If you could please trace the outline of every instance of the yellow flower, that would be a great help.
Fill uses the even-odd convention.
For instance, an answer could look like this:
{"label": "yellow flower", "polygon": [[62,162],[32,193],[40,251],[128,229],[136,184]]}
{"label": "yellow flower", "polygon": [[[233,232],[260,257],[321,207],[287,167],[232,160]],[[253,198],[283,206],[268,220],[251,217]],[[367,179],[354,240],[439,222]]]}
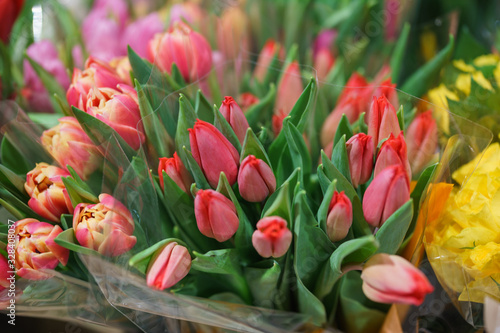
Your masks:
{"label": "yellow flower", "polygon": [[453,92],[448,89],[444,84],[440,84],[439,86],[429,91],[428,94],[429,101],[436,106],[433,110],[433,115],[437,123],[439,128],[446,133],[449,133],[449,116],[447,111],[449,108],[447,99],[458,101],[459,99],[457,95]]}
{"label": "yellow flower", "polygon": [[495,69],[493,73],[494,76],[498,86],[499,84],[500,86],[500,62]]}
{"label": "yellow flower", "polygon": [[475,82],[476,82],[482,87],[486,89],[493,90],[493,89],[490,83],[479,70],[471,74],[459,74],[456,80],[456,87],[460,90],[467,95],[469,95],[471,90],[471,75]]}
{"label": "yellow flower", "polygon": [[423,32],[420,36],[420,46],[422,54],[426,62],[430,60],[436,55],[437,51],[437,39],[436,35],[433,31],[429,30]]}
{"label": "yellow flower", "polygon": [[460,59],[461,60],[457,60],[453,61],[453,65],[460,70],[464,72],[471,73],[472,73],[477,70],[472,66],[465,63],[464,60]]}
{"label": "yellow flower", "polygon": [[484,55],[480,56],[475,59],[474,58],[473,64],[478,67],[486,66],[490,66],[498,64],[500,60],[499,56],[494,54],[487,54],[489,55]]}

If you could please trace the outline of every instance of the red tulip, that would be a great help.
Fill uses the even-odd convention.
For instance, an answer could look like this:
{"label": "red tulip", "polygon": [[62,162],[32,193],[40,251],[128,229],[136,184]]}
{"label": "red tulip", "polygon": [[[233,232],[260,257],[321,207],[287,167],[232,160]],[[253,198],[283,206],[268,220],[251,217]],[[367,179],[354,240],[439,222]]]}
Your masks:
{"label": "red tulip", "polygon": [[85,247],[95,250],[105,256],[114,257],[122,254],[130,250],[135,245],[137,240],[133,233],[135,225],[130,211],[120,202],[110,195],[102,193],[99,197],[99,203],[95,204],[79,203],[74,210],[73,223],[73,228],[75,232],[75,236],[79,244]]}
{"label": "red tulip", "polygon": [[170,158],[160,158],[160,162],[159,164],[158,171],[161,189],[163,190],[164,188],[163,170],[185,193],[190,193],[190,189],[191,185],[194,181],[191,175],[185,167],[180,158],[178,157],[177,152],[174,152],[174,156]]}
{"label": "red tulip", "polygon": [[256,226],[257,227],[252,236],[252,243],[257,252],[264,258],[272,257],[277,258],[283,256],[287,251],[291,244],[292,238],[292,233],[287,227],[287,221],[278,216],[271,216],[261,219]]}
{"label": "red tulip", "polygon": [[10,35],[11,30],[14,24],[22,9],[25,0],[0,0],[0,39],[3,43],[7,43]]}
{"label": "red tulip", "polygon": [[385,95],[378,98],[374,97],[368,116],[368,135],[372,136],[375,149],[382,139],[388,138],[391,133],[396,134],[400,133],[401,130],[399,124],[395,108],[388,100]]}
{"label": "red tulip", "polygon": [[241,143],[243,143],[249,125],[247,120],[241,109],[232,97],[226,96],[219,110],[221,113],[231,126],[235,133]]}
{"label": "red tulip", "polygon": [[396,138],[392,132],[389,137],[381,146],[375,163],[374,176],[375,177],[383,170],[389,166],[394,165],[401,165],[404,169],[407,174],[409,181],[411,178],[411,172],[410,165],[408,159],[407,148],[403,132],[402,130]]}
{"label": "red tulip", "polygon": [[213,188],[217,187],[219,181],[220,173],[224,172],[231,186],[236,182],[239,163],[239,155],[236,149],[224,136],[219,130],[209,123],[197,119],[193,129],[188,129],[191,148],[193,157],[198,163],[209,183]]}
{"label": "red tulip", "polygon": [[254,77],[257,81],[262,82],[265,78],[267,74],[268,70],[274,70],[269,68],[273,59],[276,55],[280,60],[283,60],[285,56],[285,52],[283,47],[278,43],[271,39],[269,39],[265,44],[258,56],[257,63],[253,73]]}
{"label": "red tulip", "polygon": [[297,62],[298,61],[294,61],[286,67],[278,84],[276,99],[274,108],[275,110],[275,115],[279,112],[283,112],[288,115],[297,101],[301,95],[304,89],[301,75],[299,66]]}
{"label": "red tulip", "polygon": [[263,160],[259,159],[252,155],[248,155],[242,162],[240,168],[238,176],[238,185],[241,196],[246,200],[250,202],[260,202],[267,198],[267,196],[273,193],[276,189],[276,179],[270,167]]}
{"label": "red tulip", "polygon": [[277,137],[281,131],[283,126],[283,121],[287,116],[288,114],[283,110],[279,110],[278,113],[273,114],[272,119],[272,127],[275,137]]}
{"label": "red tulip", "polygon": [[339,194],[336,190],[333,195],[329,206],[327,218],[327,224],[326,224],[328,236],[332,242],[336,242],[341,240],[346,237],[351,226],[353,218],[352,207],[351,201],[349,199],[342,190]]}
{"label": "red tulip", "polygon": [[368,223],[375,227],[381,227],[384,222],[399,208],[410,199],[410,186],[408,177],[406,172],[401,165],[394,165],[386,168],[377,175],[370,184],[364,194],[362,206],[365,218]]}
{"label": "red tulip", "polygon": [[438,134],[436,122],[432,115],[432,111],[430,110],[416,116],[409,126],[406,134],[407,140],[408,154],[412,171],[416,173],[420,172],[432,159],[436,151],[438,143]]}
{"label": "red tulip", "polygon": [[363,283],[362,288],[364,293],[370,300],[381,303],[396,303],[411,304],[418,306],[423,303],[426,294],[431,293],[434,289],[424,274],[405,259],[399,256],[380,253],[375,255],[365,263],[361,276]]}
{"label": "red tulip", "polygon": [[349,167],[352,184],[356,188],[361,184],[365,183],[370,179],[373,168],[373,163],[374,149],[372,141],[372,137],[363,133],[358,133],[349,139],[346,143],[346,148],[349,161]]}
{"label": "red tulip", "polygon": [[53,222],[59,222],[61,214],[67,214],[73,211],[73,207],[61,177],[71,176],[66,170],[44,163],[40,163],[26,175],[26,182],[24,185],[26,191],[31,198],[28,202],[29,207],[37,214]]}
{"label": "red tulip", "polygon": [[253,105],[259,103],[259,98],[251,93],[247,92],[240,94],[239,102],[240,100],[239,104],[244,113],[245,112]]}
{"label": "red tulip", "polygon": [[15,232],[17,240],[16,253],[15,257],[16,263],[17,274],[22,277],[32,280],[40,280],[50,278],[51,275],[41,271],[45,269],[53,269],[60,263],[66,266],[69,256],[69,250],[58,245],[54,240],[63,230],[58,225],[54,226],[49,223],[39,221],[35,219],[28,218],[16,222],[15,227]]}
{"label": "red tulip", "polygon": [[239,226],[239,221],[234,204],[230,200],[220,193],[213,190],[199,190],[196,195],[194,205],[195,215],[198,227],[198,228],[202,234],[208,237],[213,238],[220,242],[230,239],[236,232]]}
{"label": "red tulip", "polygon": [[157,250],[151,259],[147,270],[146,277],[147,285],[156,289],[163,290],[173,286],[187,275],[191,266],[191,258],[187,248],[175,242],[171,242],[158,250]]}

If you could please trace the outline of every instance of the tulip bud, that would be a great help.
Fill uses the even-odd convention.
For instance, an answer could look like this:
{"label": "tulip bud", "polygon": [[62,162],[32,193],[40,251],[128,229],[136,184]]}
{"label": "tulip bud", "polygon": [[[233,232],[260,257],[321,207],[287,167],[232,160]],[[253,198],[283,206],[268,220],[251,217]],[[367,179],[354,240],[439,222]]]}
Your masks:
{"label": "tulip bud", "polygon": [[[374,91],[373,92],[373,96],[378,98],[382,96],[385,96],[390,103],[395,109],[399,107],[399,101],[396,88],[396,84],[392,84],[391,82],[391,78],[388,78],[388,79],[380,83],[380,85],[376,87]],[[367,110],[369,106],[370,105],[367,105]]]}
{"label": "tulip bud", "polygon": [[420,172],[432,159],[434,154],[435,154],[438,143],[438,134],[436,121],[432,116],[432,111],[430,110],[416,116],[409,126],[406,134],[407,140],[408,154],[412,171],[416,173]]}
{"label": "tulip bud", "polygon": [[10,283],[8,279],[10,276],[9,271],[11,271],[10,267],[9,267],[7,259],[2,255],[0,255],[0,293],[4,290],[9,288]]}
{"label": "tulip bud", "polygon": [[230,200],[220,193],[213,190],[199,190],[196,195],[194,206],[196,220],[198,228],[202,234],[208,237],[216,239],[219,242],[223,242],[231,238],[236,232],[239,226],[239,221],[234,204]]}
{"label": "tulip bud", "polygon": [[71,176],[66,170],[40,162],[36,167],[27,174],[24,186],[26,191],[31,198],[28,202],[29,207],[37,214],[53,222],[59,222],[61,214],[67,214],[73,211],[73,207],[61,177]]}
{"label": "tulip bud", "polygon": [[188,128],[192,155],[202,170],[209,183],[213,188],[217,187],[219,181],[220,173],[224,172],[231,186],[236,183],[239,163],[239,155],[236,149],[224,136],[216,127],[204,121],[197,120],[192,130]]}
{"label": "tulip bud", "polygon": [[382,139],[388,138],[391,133],[396,134],[400,133],[401,130],[399,124],[396,111],[393,106],[388,100],[385,95],[378,98],[374,97],[368,116],[368,135],[372,136],[375,149]]}
{"label": "tulip bud", "polygon": [[252,243],[257,252],[263,257],[266,258],[271,257],[278,258],[286,254],[287,251],[291,244],[292,238],[292,233],[287,227],[287,221],[278,216],[270,216],[262,219],[256,225],[257,228],[252,235]]}
{"label": "tulip bud", "polygon": [[408,159],[407,148],[404,136],[403,131],[401,131],[396,139],[393,133],[390,134],[389,137],[381,146],[375,163],[374,176],[375,177],[383,170],[387,167],[393,165],[401,165],[404,169],[407,174],[409,181],[411,178],[411,172],[410,165]]}
{"label": "tulip bud", "polygon": [[336,242],[341,240],[346,237],[351,226],[353,218],[352,207],[351,201],[349,199],[342,190],[339,194],[336,190],[333,195],[329,206],[327,218],[327,232],[328,236],[332,242]]}
{"label": "tulip bud", "polygon": [[259,103],[259,98],[251,93],[247,92],[241,94],[239,99],[240,103],[239,104],[244,113],[245,112],[253,105]]}
{"label": "tulip bud", "polygon": [[370,179],[373,168],[373,162],[374,150],[372,142],[372,137],[363,133],[358,133],[349,139],[346,143],[346,147],[349,163],[349,167],[352,183],[355,188],[362,184],[366,183]]}
{"label": "tulip bud", "polygon": [[16,264],[17,274],[22,277],[32,280],[40,280],[50,278],[50,274],[39,271],[43,269],[54,269],[60,263],[66,266],[69,256],[69,250],[58,245],[54,240],[63,230],[57,225],[54,226],[48,223],[39,221],[35,219],[28,218],[16,222],[15,227],[15,232],[17,240],[16,255]]}
{"label": "tulip bud", "polygon": [[362,288],[365,295],[372,301],[382,303],[395,303],[412,304],[418,307],[424,300],[426,294],[431,293],[434,289],[424,274],[405,259],[399,256],[380,253],[375,255],[364,265],[361,277],[363,281]]}
{"label": "tulip bud", "polygon": [[287,113],[283,110],[279,110],[277,113],[273,114],[272,119],[272,127],[275,137],[277,137],[281,131],[283,126],[283,120],[287,117]]}
{"label": "tulip bud", "polygon": [[380,172],[372,181],[365,192],[362,205],[365,219],[371,225],[375,227],[381,227],[384,222],[399,208],[410,199],[410,186],[408,176],[402,165],[394,165],[388,167]]}
{"label": "tulip bud", "polygon": [[318,79],[321,81],[325,80],[328,74],[334,65],[335,59],[332,52],[328,49],[321,49],[316,55],[314,59],[314,68],[316,71]]}
{"label": "tulip bud", "polygon": [[321,50],[327,49],[331,49],[337,37],[338,33],[335,29],[325,29],[327,30],[322,30],[317,36],[313,43],[313,58],[316,58],[318,54]]}
{"label": "tulip bud", "polygon": [[241,196],[246,200],[250,202],[260,202],[267,198],[267,196],[273,193],[276,189],[276,179],[270,167],[263,160],[259,159],[252,155],[248,155],[242,162],[240,168],[238,176],[238,185]]}
{"label": "tulip bud", "polygon": [[136,243],[136,237],[132,235],[135,227],[131,213],[123,204],[110,195],[104,193],[99,195],[99,203],[95,204],[79,203],[74,210],[73,224],[73,228],[75,232],[75,236],[80,245],[97,251],[105,256],[114,257],[122,254],[130,250]]}
{"label": "tulip bud", "polygon": [[147,286],[160,290],[164,290],[173,286],[187,275],[191,266],[191,258],[187,248],[175,242],[171,242],[155,252],[149,263],[146,275]]}
{"label": "tulip bud", "polygon": [[180,158],[178,157],[177,152],[174,152],[174,156],[170,158],[160,158],[160,162],[159,164],[158,171],[161,189],[164,190],[164,186],[163,171],[185,192],[189,194],[191,185],[194,181],[191,175],[185,167]]}
{"label": "tulip bud", "polygon": [[356,101],[349,98],[344,98],[342,102],[336,106],[334,110],[329,114],[323,125],[321,132],[321,143],[324,148],[333,142],[337,128],[344,113],[351,124],[358,119],[360,115],[361,108],[356,105]]}
{"label": "tulip bud", "polygon": [[284,111],[288,115],[299,98],[304,90],[299,66],[297,62],[298,61],[294,61],[288,65],[285,70],[278,85],[275,106],[275,112]]}
{"label": "tulip bud", "polygon": [[207,75],[210,71],[212,67],[212,51],[210,45],[204,37],[191,29],[188,25],[181,21],[178,21],[173,24],[167,33],[161,34],[157,34],[149,43],[148,49],[149,53],[149,60],[155,63],[161,70],[170,74],[173,62],[175,63],[186,82],[193,82]]}
{"label": "tulip bud", "polygon": [[280,60],[283,60],[285,56],[285,52],[283,47],[278,43],[271,39],[265,43],[265,44],[260,53],[258,57],[257,63],[253,73],[254,77],[257,81],[262,82],[265,78],[274,57],[277,55]]}
{"label": "tulip bud", "polygon": [[98,168],[100,160],[100,154],[97,148],[93,143],[75,118],[71,117],[64,117],[59,119],[59,124],[43,132],[41,139],[42,144],[58,163],[65,168],[68,164],[74,169],[79,176],[85,179]]}
{"label": "tulip bud", "polygon": [[226,96],[219,110],[224,117],[231,126],[235,133],[241,143],[243,143],[249,125],[247,120],[241,109],[231,96]]}

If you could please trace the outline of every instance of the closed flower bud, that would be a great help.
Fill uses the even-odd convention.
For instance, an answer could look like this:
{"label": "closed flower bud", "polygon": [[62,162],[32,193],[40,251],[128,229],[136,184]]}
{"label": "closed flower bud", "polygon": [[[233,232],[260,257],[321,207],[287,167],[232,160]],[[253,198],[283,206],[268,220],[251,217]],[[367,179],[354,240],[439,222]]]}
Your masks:
{"label": "closed flower bud", "polygon": [[301,95],[304,89],[303,85],[299,66],[297,62],[298,61],[294,61],[286,67],[284,72],[278,85],[276,98],[274,110],[275,110],[275,113],[283,111],[288,115],[297,101]]}
{"label": "closed flower bud", "polygon": [[373,168],[373,163],[374,149],[372,141],[372,137],[363,133],[358,133],[349,139],[346,143],[346,147],[349,163],[349,167],[352,183],[355,188],[362,184],[366,183],[370,179]]}
{"label": "closed flower bud", "polygon": [[160,158],[160,162],[159,164],[158,171],[160,183],[161,188],[164,189],[164,185],[163,170],[184,192],[189,193],[191,185],[194,182],[192,177],[188,171],[185,167],[180,158],[178,157],[177,152],[174,152],[174,156],[170,158]]}
{"label": "closed flower bud", "polygon": [[435,290],[424,274],[405,259],[399,256],[380,253],[375,255],[364,265],[361,278],[363,280],[362,289],[364,293],[370,300],[381,303],[396,303],[411,304],[417,306],[423,303],[425,296]]}
{"label": "closed flower bud", "polygon": [[327,218],[327,224],[326,224],[328,236],[332,242],[336,242],[341,240],[346,237],[351,226],[353,218],[352,207],[351,201],[349,199],[342,190],[339,194],[336,190],[333,195],[329,206]]}
{"label": "closed flower bud", "polygon": [[106,194],[99,194],[99,203],[95,204],[79,203],[74,210],[73,223],[73,228],[75,232],[75,236],[79,244],[85,247],[95,250],[105,256],[112,257],[120,255],[130,250],[136,243],[136,238],[133,234],[135,225],[130,211],[120,202],[110,195]]}
{"label": "closed flower bud", "polygon": [[59,223],[61,214],[67,214],[73,212],[73,207],[61,177],[71,176],[66,170],[40,162],[36,167],[27,174],[24,186],[26,191],[31,198],[28,202],[29,207],[36,213],[48,220]]}
{"label": "closed flower bud", "polygon": [[241,196],[246,200],[250,202],[260,202],[267,198],[267,196],[273,193],[276,189],[276,179],[270,167],[263,160],[259,159],[252,155],[249,155],[242,161],[238,176],[238,185]]}
{"label": "closed flower bud", "polygon": [[375,177],[383,170],[389,166],[394,165],[401,165],[405,171],[409,181],[411,178],[411,174],[410,165],[408,159],[407,148],[403,132],[401,131],[396,138],[392,132],[389,137],[381,146],[375,163],[374,176]]}
{"label": "closed flower bud", "polygon": [[239,221],[234,204],[222,194],[213,190],[199,190],[196,195],[194,206],[196,220],[198,228],[202,234],[208,237],[213,238],[220,242],[223,242],[231,238],[236,232],[239,226]]}
{"label": "closed flower bud", "polygon": [[173,286],[188,274],[191,266],[191,258],[187,248],[175,242],[171,242],[158,250],[156,252],[151,259],[146,274],[147,286],[160,290],[164,290]]}
{"label": "closed flower bud", "polygon": [[235,133],[241,143],[243,143],[249,125],[247,120],[241,109],[232,97],[226,96],[219,110],[224,117],[231,126]]}
{"label": "closed flower bud", "polygon": [[401,165],[394,165],[388,167],[380,172],[372,181],[365,192],[362,205],[365,219],[371,225],[375,227],[381,227],[384,222],[399,208],[410,199],[410,186],[408,177],[406,172]]}
{"label": "closed flower bud", "polygon": [[316,55],[314,59],[314,68],[316,71],[318,79],[321,81],[325,80],[328,74],[334,65],[335,61],[335,57],[334,57],[332,52],[328,49],[321,49]]}
{"label": "closed flower bud", "polygon": [[278,43],[271,39],[269,39],[264,46],[259,54],[256,66],[253,73],[255,79],[260,82],[264,80],[266,76],[272,61],[275,56],[277,56],[279,60],[283,60],[285,56],[285,52],[283,47]]}
{"label": "closed flower bud", "polygon": [[219,181],[220,173],[224,172],[231,186],[236,183],[239,163],[239,154],[235,147],[231,144],[217,128],[205,121],[197,120],[193,128],[188,130],[192,154],[210,184],[213,188],[217,187]]}
{"label": "closed flower bud", "polygon": [[432,111],[429,110],[416,116],[414,120],[410,124],[406,133],[407,141],[408,154],[410,161],[411,168],[413,173],[418,173],[430,162],[435,154],[438,143],[438,134],[436,121],[432,116]]}
{"label": "closed flower bud", "polygon": [[400,133],[401,130],[399,124],[395,108],[383,94],[381,97],[377,98],[374,97],[370,109],[368,116],[368,135],[372,136],[373,140],[374,148],[376,148],[379,142],[383,139],[388,138],[391,133],[396,134]]}
{"label": "closed flower bud", "polygon": [[40,280],[50,278],[50,273],[39,271],[45,269],[53,269],[60,263],[66,266],[69,256],[69,250],[58,245],[53,240],[63,231],[59,225],[54,226],[45,222],[40,222],[35,219],[28,218],[15,222],[15,232],[17,240],[15,262],[18,276],[32,280]]}
{"label": "closed flower bud", "polygon": [[270,216],[262,219],[256,225],[257,228],[252,235],[252,243],[255,249],[262,257],[266,258],[271,257],[278,258],[285,255],[291,244],[292,238],[292,232],[288,229],[286,220],[278,216]]}

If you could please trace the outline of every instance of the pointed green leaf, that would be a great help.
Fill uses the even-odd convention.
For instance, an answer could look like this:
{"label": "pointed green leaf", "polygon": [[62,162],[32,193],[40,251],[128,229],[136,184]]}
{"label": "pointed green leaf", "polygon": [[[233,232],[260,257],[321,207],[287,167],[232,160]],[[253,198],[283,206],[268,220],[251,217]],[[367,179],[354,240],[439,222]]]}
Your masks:
{"label": "pointed green leaf", "polygon": [[319,227],[326,233],[327,232],[326,225],[326,224],[328,213],[329,208],[331,200],[336,189],[336,184],[337,180],[335,180],[330,183],[325,193],[322,201],[317,213],[318,223]]}
{"label": "pointed green leaf", "polygon": [[403,205],[390,216],[383,224],[377,232],[375,236],[380,244],[380,246],[377,252],[382,253],[395,254],[401,245],[407,232],[413,216],[413,200],[411,199]]}
{"label": "pointed green leaf", "polygon": [[247,156],[251,155],[255,156],[255,157],[264,161],[272,168],[270,161],[266,152],[260,141],[255,134],[251,128],[248,128],[246,134],[242,147],[240,158],[240,164]]}
{"label": "pointed green leaf", "polygon": [[265,96],[261,99],[260,99],[258,103],[251,106],[249,108],[245,113],[245,115],[249,124],[252,128],[257,129],[259,122],[265,122],[272,118],[273,108],[276,93],[276,89],[275,85],[271,83],[269,86],[269,90]]}
{"label": "pointed green leaf", "polygon": [[349,140],[353,135],[353,131],[350,124],[348,119],[345,114],[343,114],[340,121],[336,131],[335,134],[334,140],[334,144],[332,145],[336,146],[340,139],[345,135],[345,141]]}
{"label": "pointed green leaf", "polygon": [[183,154],[187,160],[187,162],[185,165],[191,172],[196,183],[198,188],[205,189],[210,189],[211,187],[208,182],[200,167],[196,161],[193,157],[190,151],[189,152],[185,146],[184,146],[182,152],[183,150]]}
{"label": "pointed green leaf", "polygon": [[349,167],[349,162],[346,147],[346,137],[342,136],[336,144],[333,149],[332,156],[332,162],[336,169],[340,171],[347,181],[351,182],[351,179]]}
{"label": "pointed green leaf", "polygon": [[195,108],[195,112],[198,118],[202,120],[212,124],[214,123],[214,119],[213,108],[204,95],[201,91],[202,90],[198,90],[196,95]]}
{"label": "pointed green leaf", "polygon": [[398,82],[399,74],[400,76],[401,68],[403,63],[405,50],[407,44],[411,26],[407,21],[405,23],[398,39],[394,48],[390,61],[391,74],[394,82]]}
{"label": "pointed green leaf", "polygon": [[235,133],[231,126],[214,104],[213,110],[214,120],[214,125],[229,141],[236,149],[239,154],[241,151],[241,145],[238,138]]}
{"label": "pointed green leaf", "polygon": [[185,96],[181,94],[179,98],[179,114],[178,118],[176,134],[175,139],[175,144],[176,150],[184,165],[188,166],[188,159],[184,152],[183,146],[190,150],[190,145],[189,134],[188,129],[193,127],[196,121],[196,115],[194,110],[192,106],[188,100]]}
{"label": "pointed green leaf", "polygon": [[73,228],[70,228],[60,233],[55,239],[54,238],[55,243],[63,247],[75,252],[84,254],[88,255],[101,256],[97,251],[79,245],[76,239]]}

